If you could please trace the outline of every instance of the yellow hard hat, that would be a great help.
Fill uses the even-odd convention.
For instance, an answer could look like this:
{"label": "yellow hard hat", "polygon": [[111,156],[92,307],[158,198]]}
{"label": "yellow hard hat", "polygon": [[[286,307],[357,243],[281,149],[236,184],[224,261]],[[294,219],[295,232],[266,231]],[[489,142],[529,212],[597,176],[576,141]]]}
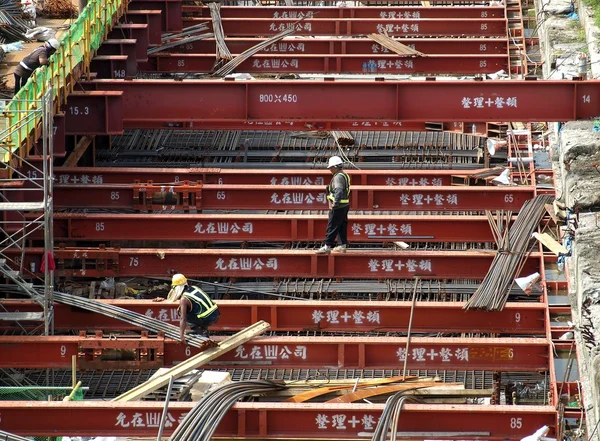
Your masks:
{"label": "yellow hard hat", "polygon": [[175,274],[172,278],[172,286],[182,286],[187,284],[187,280],[185,276],[182,274]]}

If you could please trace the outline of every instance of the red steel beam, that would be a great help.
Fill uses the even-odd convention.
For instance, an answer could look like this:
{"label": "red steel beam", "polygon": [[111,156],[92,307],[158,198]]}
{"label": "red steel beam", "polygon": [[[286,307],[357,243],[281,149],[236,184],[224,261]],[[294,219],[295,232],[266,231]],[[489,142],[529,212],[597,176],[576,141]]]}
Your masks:
{"label": "red steel beam", "polygon": [[[588,119],[600,114],[600,81],[399,81],[325,81],[303,80],[262,80],[243,82],[215,80],[188,80],[180,81],[148,80],[98,80],[79,83],[88,90],[122,90],[123,119],[125,128],[144,128],[151,124],[164,123],[180,124],[197,122],[212,123],[262,123],[261,128],[276,129],[291,122],[311,125],[315,127],[328,127],[329,121],[344,122],[362,127],[368,123],[371,129],[393,130],[405,121],[466,121],[475,122],[498,121],[558,121]],[[96,115],[85,115],[92,118]]]}
{"label": "red steel beam", "polygon": [[[185,182],[173,186],[145,184],[126,185],[122,184],[90,185],[55,185],[54,207],[58,209],[69,208],[102,208],[148,210],[238,210],[326,210],[328,206],[323,185],[287,186],[213,185],[192,184]],[[519,211],[525,201],[533,197],[535,189],[531,187],[506,187],[452,186],[448,187],[384,186],[365,186],[354,185],[351,190],[351,210],[438,211],[468,211],[501,210]]]}
{"label": "red steel beam", "polygon": [[[299,368],[354,369],[398,369],[407,358],[407,369],[490,370],[508,372],[547,371],[550,342],[544,338],[448,338],[411,337],[410,348],[406,352],[406,337],[290,337],[257,337],[207,364],[224,368]],[[77,356],[80,366],[98,360],[94,368],[115,369],[122,368],[129,358],[113,361],[104,357],[103,351],[114,353],[115,350],[141,351],[153,344],[157,349],[154,355],[165,366],[172,366],[202,351],[174,340],[158,338],[110,338],[71,336],[0,336],[0,368],[69,368],[72,364],[72,356]],[[211,337],[218,343],[227,337]],[[147,358],[152,361],[152,353]]]}
{"label": "red steel beam", "polygon": [[[279,439],[355,439],[368,438],[375,428],[384,408],[384,404],[355,403],[351,404],[301,403],[247,403],[237,402],[226,414],[217,427],[215,438]],[[147,401],[119,402],[86,401],[82,402],[42,402],[0,401],[0,429],[24,436],[54,436],[59,435],[84,436],[155,437],[160,422],[164,403]],[[556,430],[556,409],[552,406],[458,405],[405,404],[402,408],[402,416],[399,421],[398,430],[404,432],[426,432],[431,434],[404,434],[400,439],[430,439],[466,437],[498,441],[518,441],[546,424]],[[173,402],[169,404],[164,434],[169,436],[196,403]],[[466,434],[450,437],[443,432]]]}
{"label": "red steel beam", "polygon": [[[152,181],[156,184],[172,184],[187,181],[201,182],[205,184],[234,185],[328,185],[332,175],[325,167],[325,162],[322,169],[285,170],[200,168],[131,168],[109,167],[55,167],[56,184],[132,184],[137,181],[144,182]],[[352,185],[425,186],[451,186],[452,176],[469,177],[487,170],[478,170],[346,170],[351,177]],[[34,172],[24,164],[21,172],[28,175]]]}
{"label": "red steel beam", "polygon": [[[271,330],[281,332],[287,331],[360,332],[407,332],[411,302],[397,302],[375,301],[366,302],[344,301],[287,301],[266,303],[259,301],[219,300],[217,302],[222,313],[217,323],[210,330],[221,331],[241,330],[262,319],[271,324]],[[538,303],[508,303],[501,312],[489,312],[474,310],[463,310],[463,302],[416,302],[412,326],[412,332],[437,332],[441,329],[448,333],[461,332],[504,333],[530,335],[545,335],[545,305]],[[54,304],[54,327],[58,330],[91,330],[118,331],[138,329],[128,323],[61,304]],[[178,304],[135,300],[100,300],[100,302],[121,307],[175,325],[179,324]],[[39,312],[41,307],[36,302],[20,300],[3,300],[2,305],[10,312]]]}
{"label": "red steel beam", "polygon": [[[223,6],[220,11],[223,18],[301,19],[349,18],[364,19],[414,19],[437,18],[451,19],[456,18],[505,18],[505,7],[471,6],[448,6],[439,8],[431,7],[402,6],[369,8],[361,7],[323,7],[303,6],[285,7],[271,6],[265,7]],[[196,17],[211,18],[210,9],[205,6],[183,5],[183,12]]]}
{"label": "red steel beam", "polygon": [[[462,18],[446,19],[442,18],[400,19],[382,18],[378,19],[366,18],[355,19],[343,18],[318,18],[305,20],[300,22],[296,19],[222,18],[222,24],[225,35],[231,37],[250,37],[275,35],[284,30],[292,28],[296,30],[294,35],[305,36],[360,36],[372,33],[386,33],[391,36],[408,37],[430,37],[434,36],[445,37],[496,37],[505,38],[507,30],[507,18]],[[206,18],[195,18],[183,17],[183,28],[189,27],[208,22]]]}
{"label": "red steel beam", "polygon": [[[410,251],[392,252],[388,250],[366,251],[353,251],[328,255],[316,255],[314,250],[287,250],[157,249],[80,248],[72,249],[56,248],[54,254],[57,266],[56,275],[78,277],[169,277],[177,271],[191,277],[252,277],[275,278],[295,277],[302,278],[385,279],[411,279],[417,276],[426,279],[471,279],[483,280],[496,253],[492,251]],[[42,248],[26,248],[25,253],[25,268],[30,268],[32,263],[39,270],[43,253]],[[531,274],[539,270],[539,253],[532,253],[525,264],[521,274]],[[21,257],[21,250],[9,249],[5,251],[12,259]]]}
{"label": "red steel beam", "polygon": [[[336,74],[347,73],[355,74],[364,73],[395,74],[482,74],[495,72],[508,69],[508,54],[462,55],[432,55],[425,57],[399,57],[395,55],[333,55],[281,54],[258,54],[240,64],[238,71],[249,73],[279,73],[283,72]],[[159,54],[149,58],[152,67],[144,70],[166,72],[211,73],[214,69],[215,53],[197,54]]]}
{"label": "red steel beam", "polygon": [[[378,54],[392,55],[392,52],[368,38],[315,38],[302,38],[286,39],[269,46],[260,53],[296,55],[295,54],[327,55],[346,54],[361,54],[365,55]],[[421,38],[417,39],[407,38],[397,38],[396,41],[428,55],[437,54],[469,54],[490,55],[497,54],[506,55],[508,46],[508,40],[504,38],[487,39],[483,38]],[[184,44],[168,49],[169,53],[178,53],[201,54],[215,52],[216,43],[214,39],[206,39]],[[226,38],[227,45],[232,53],[241,53],[266,40],[259,38],[233,38]]]}
{"label": "red steel beam", "polygon": [[[328,222],[328,215],[250,215],[200,214],[182,215],[140,214],[100,214],[54,213],[54,240],[70,241],[79,240],[105,242],[125,240],[154,240],[159,230],[161,240],[260,242],[277,241],[321,241]],[[349,215],[349,241],[354,242],[381,242],[401,240],[407,242],[494,242],[487,216],[361,216]]]}

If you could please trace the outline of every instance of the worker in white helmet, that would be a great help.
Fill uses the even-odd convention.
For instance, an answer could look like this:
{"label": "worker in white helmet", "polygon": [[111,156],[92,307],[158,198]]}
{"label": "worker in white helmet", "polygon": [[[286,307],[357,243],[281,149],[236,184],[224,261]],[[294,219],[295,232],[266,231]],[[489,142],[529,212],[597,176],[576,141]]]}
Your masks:
{"label": "worker in white helmet", "polygon": [[37,48],[24,58],[17,67],[14,72],[15,86],[14,90],[15,96],[19,90],[23,87],[29,78],[38,67],[49,64],[49,59],[60,47],[60,42],[55,39],[49,39],[44,45]]}
{"label": "worker in white helmet", "polygon": [[[342,170],[343,166],[343,160],[338,156],[333,156],[329,159],[328,168],[333,176],[327,188],[327,198],[329,206],[329,216],[324,245],[315,252],[318,254],[328,254],[333,250],[335,252],[346,252],[348,244],[347,234],[348,224],[348,217],[350,197],[350,176]],[[341,243],[337,246],[335,246],[338,235]]]}
{"label": "worker in white helmet", "polygon": [[[172,278],[172,288],[166,300],[172,302],[179,301],[180,325],[180,341],[185,342],[185,331],[189,323],[193,333],[197,333],[206,337],[210,337],[208,327],[214,325],[218,320],[220,313],[218,307],[207,293],[197,286],[190,286],[186,277],[182,274],[175,274]],[[163,301],[166,299],[158,297],[153,301]]]}

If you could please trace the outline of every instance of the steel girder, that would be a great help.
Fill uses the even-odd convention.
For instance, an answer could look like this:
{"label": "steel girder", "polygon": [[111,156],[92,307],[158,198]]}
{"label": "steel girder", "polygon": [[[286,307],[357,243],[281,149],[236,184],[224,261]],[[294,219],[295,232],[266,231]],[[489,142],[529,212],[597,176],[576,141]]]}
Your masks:
{"label": "steel girder", "polygon": [[[260,320],[270,322],[272,331],[283,332],[317,331],[324,332],[407,332],[411,306],[410,302],[371,301],[367,302],[345,301],[289,301],[275,302],[227,300],[217,300],[222,313],[217,324],[210,328],[216,331],[238,331]],[[508,303],[502,311],[490,312],[475,310],[462,310],[463,302],[416,302],[411,332],[422,333],[443,331],[447,333],[467,332],[484,333],[503,333],[533,335],[545,335],[545,305],[540,303]],[[137,329],[128,323],[60,304],[54,304],[54,327],[58,330],[89,330],[118,331]],[[124,308],[175,325],[179,323],[178,304],[135,300],[102,300],[100,302]],[[2,305],[10,312],[38,312],[40,307],[36,302],[20,300],[3,300]]]}
{"label": "steel girder", "polygon": [[[469,279],[483,280],[495,256],[496,251],[429,251],[351,250],[346,253],[336,253],[328,255],[318,255],[312,250],[205,249],[181,249],[163,248],[126,249],[101,247],[97,248],[55,248],[56,275],[76,277],[169,277],[173,274],[179,272],[191,277],[287,278],[400,279],[412,279],[417,276],[424,279]],[[33,267],[39,270],[43,254],[43,248],[25,248],[25,268]],[[539,271],[541,254],[533,252],[525,262],[521,274],[527,275]],[[20,260],[21,250],[12,247],[5,252],[13,259]]]}
{"label": "steel girder", "polygon": [[[106,214],[54,213],[54,241],[101,241],[105,243],[126,240],[155,240],[159,231],[161,240],[215,242],[222,241],[245,242],[306,242],[321,241],[328,222],[328,215],[279,215],[219,214],[182,214],[175,216],[168,214]],[[349,215],[349,239],[352,243],[363,242],[391,242],[395,241],[414,242],[494,242],[487,216],[383,216]],[[9,225],[3,229],[10,232],[19,225]],[[40,238],[43,232],[35,232],[31,237]]]}
{"label": "steel girder", "polygon": [[[59,184],[55,185],[54,205],[55,209],[74,208],[104,208],[152,211],[177,210],[193,211],[208,210],[328,210],[324,185],[279,185],[269,186],[201,184],[186,182],[180,182],[172,185],[136,184],[131,185],[117,184]],[[517,212],[527,200],[534,196],[535,188],[528,186],[508,187],[450,186],[368,186],[353,185],[351,189],[350,210],[433,211],[463,211],[508,210]],[[29,195],[26,191],[24,197]]]}
{"label": "steel girder", "polygon": [[[304,335],[297,337],[258,337],[220,356],[208,365],[223,368],[321,368],[344,369],[396,369],[407,360],[407,369],[443,369],[491,370],[505,372],[546,371],[548,367],[550,341],[545,338],[503,338],[411,337],[409,352],[406,352],[406,337],[321,337]],[[141,338],[123,337],[80,336],[0,336],[0,368],[69,368],[72,364],[72,356],[77,356],[80,369],[105,369],[154,368],[162,366],[171,366],[186,359],[202,350],[169,339],[145,337]],[[211,337],[218,343],[226,337]],[[121,356],[117,355],[118,351],[125,351]]]}
{"label": "steel girder", "polygon": [[[215,437],[222,438],[270,439],[356,439],[371,436],[385,404],[261,403],[243,403],[237,402],[227,413],[216,430]],[[144,401],[126,403],[118,402],[22,402],[0,401],[0,429],[26,436],[41,435],[104,436],[135,437],[156,435],[164,403]],[[495,441],[509,440],[517,441],[546,425],[556,430],[556,412],[554,406],[466,405],[440,405],[406,404],[402,409],[399,427],[400,437],[419,440],[439,438],[441,433],[452,433],[461,439],[479,437]],[[185,414],[191,410],[195,403],[176,403],[170,403],[164,435],[170,435],[180,422]]]}
{"label": "steel girder", "polygon": [[[261,80],[244,82],[216,80],[185,80],[181,81],[161,80],[97,80],[79,83],[86,89],[106,92],[121,91],[122,123],[125,128],[178,127],[219,127],[224,126],[276,130],[293,127],[300,129],[333,129],[339,124],[359,130],[405,130],[414,122],[433,121],[476,122],[499,121],[562,121],[594,118],[600,113],[600,81],[329,81],[301,80]],[[76,111],[69,102],[66,107],[67,117],[74,126],[79,121],[84,128],[88,119],[105,119],[105,113],[85,112],[85,93],[79,93]]]}

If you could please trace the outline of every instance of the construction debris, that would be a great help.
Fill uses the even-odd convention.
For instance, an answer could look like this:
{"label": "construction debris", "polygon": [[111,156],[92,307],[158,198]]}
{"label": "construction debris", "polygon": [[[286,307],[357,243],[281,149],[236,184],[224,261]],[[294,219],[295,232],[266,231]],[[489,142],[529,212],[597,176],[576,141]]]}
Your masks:
{"label": "construction debris", "polygon": [[399,55],[403,56],[407,56],[416,57],[416,56],[423,57],[428,56],[421,52],[411,48],[401,43],[386,35],[380,34],[369,34],[368,37],[387,49]]}
{"label": "construction debris", "polygon": [[224,340],[217,345],[202,352],[194,356],[172,368],[167,370],[163,374],[153,378],[111,401],[128,401],[137,400],[169,383],[171,376],[175,380],[187,374],[191,371],[217,358],[221,355],[232,350],[264,332],[270,328],[270,324],[264,321],[260,321]]}
{"label": "construction debris", "polygon": [[77,9],[70,0],[44,0],[41,4],[41,8],[37,10],[37,15],[41,17],[52,18],[74,18],[78,16],[78,11]]}

